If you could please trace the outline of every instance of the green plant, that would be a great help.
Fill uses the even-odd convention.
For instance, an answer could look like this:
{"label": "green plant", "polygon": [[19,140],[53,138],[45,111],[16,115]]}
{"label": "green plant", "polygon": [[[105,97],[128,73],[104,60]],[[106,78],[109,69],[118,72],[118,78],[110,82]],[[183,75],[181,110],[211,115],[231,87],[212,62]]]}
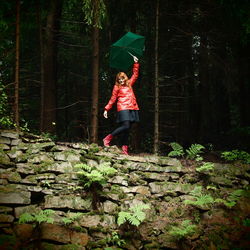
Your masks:
{"label": "green plant", "polygon": [[11,128],[15,127],[15,123],[14,123],[10,113],[8,110],[9,109],[8,104],[8,98],[3,85],[0,81],[0,127],[3,128]]}
{"label": "green plant", "polygon": [[250,219],[248,218],[247,218],[243,220],[243,225],[247,227],[250,227]]}
{"label": "green plant", "polygon": [[68,212],[67,217],[62,218],[62,223],[63,221],[64,225],[68,225],[72,223],[81,217],[82,217],[83,213],[78,212],[76,213],[69,213]]}
{"label": "green plant", "polygon": [[233,150],[231,151],[225,151],[221,153],[221,157],[226,160],[229,161],[234,161],[239,160],[245,163],[250,164],[250,154],[245,151],[237,150]]}
{"label": "green plant", "polygon": [[189,147],[190,148],[186,150],[187,154],[187,158],[191,159],[195,159],[196,161],[200,161],[204,159],[200,156],[200,152],[201,154],[204,148],[205,150],[205,147],[200,144],[193,144]]}
{"label": "green plant", "polygon": [[205,208],[210,205],[214,204],[216,201],[211,195],[207,194],[203,194],[202,190],[202,186],[196,186],[190,193],[193,197],[196,200],[184,200],[184,203],[187,205],[192,205],[199,208]]}
{"label": "green plant", "polygon": [[117,171],[114,167],[110,167],[111,162],[105,162],[96,166],[90,166],[86,164],[80,163],[82,164],[76,164],[74,168],[77,170],[77,176],[78,174],[80,184],[82,184],[85,189],[89,191],[92,195],[92,205],[93,209],[98,209],[99,200],[100,192],[105,184],[106,184],[109,178],[114,175]]}
{"label": "green plant", "polygon": [[169,144],[172,147],[173,151],[169,152],[168,156],[173,157],[179,157],[179,156],[183,157],[185,154],[186,153],[188,159],[195,159],[196,161],[200,161],[204,159],[200,156],[200,153],[202,153],[202,150],[206,148],[205,147],[199,144],[192,144],[189,148],[184,151],[184,149],[181,145],[176,142],[173,142]]}
{"label": "green plant", "polygon": [[230,208],[236,205],[237,202],[242,196],[247,195],[245,190],[239,189],[234,191],[228,196],[226,200],[225,199],[217,198],[213,198],[211,195],[202,193],[202,186],[197,186],[197,187],[189,193],[193,196],[193,198],[196,200],[185,200],[184,203],[188,205],[193,205],[197,207],[202,208],[206,207],[215,203],[222,203],[226,206]]}
{"label": "green plant", "polygon": [[109,177],[113,176],[117,171],[115,168],[110,167],[110,163],[108,162],[104,163],[103,163],[97,166],[90,166],[86,164],[77,164],[75,165],[75,169],[79,171],[76,172],[80,179],[80,181],[84,186],[85,188],[89,188],[95,184],[99,184],[102,186],[106,184]]}
{"label": "green plant", "polygon": [[178,226],[174,226],[170,229],[169,234],[176,238],[179,240],[186,237],[187,236],[189,236],[195,233],[197,226],[193,224],[192,225],[190,220],[185,220]]}
{"label": "green plant", "polygon": [[55,141],[57,138],[57,136],[47,132],[48,133],[43,132],[42,134],[41,132],[41,137],[47,139],[51,139],[49,140]]}
{"label": "green plant", "polygon": [[204,172],[208,172],[213,170],[214,168],[214,164],[209,162],[207,162],[202,165],[196,168],[196,172],[197,171],[201,173]]}
{"label": "green plant", "polygon": [[220,199],[216,199],[215,202],[220,202],[224,204],[226,206],[230,208],[236,205],[237,202],[240,198],[241,197],[245,195],[246,195],[246,194],[245,190],[241,189],[236,189],[238,190],[235,190],[231,193],[229,195],[226,200]]}
{"label": "green plant", "polygon": [[[119,234],[115,231],[113,233],[112,231],[111,237],[110,235],[107,239],[107,242],[113,244],[111,245],[121,247],[126,244],[125,240],[121,239]],[[109,248],[104,248],[107,249]]]}
{"label": "green plant", "polygon": [[130,224],[138,227],[141,223],[146,217],[146,215],[144,211],[142,211],[142,210],[151,208],[150,207],[150,206],[146,204],[140,204],[129,208],[129,211],[122,211],[118,213],[118,216],[117,223],[119,226],[127,222]]}
{"label": "green plant", "polygon": [[169,144],[172,148],[173,150],[170,152],[169,152],[168,156],[171,157],[185,156],[184,155],[184,150],[182,146],[176,142],[173,142]]}
{"label": "green plant", "polygon": [[20,217],[18,222],[21,224],[22,223],[27,223],[34,222],[39,224],[43,222],[49,223],[53,224],[54,220],[51,216],[55,213],[54,210],[48,209],[46,210],[42,210],[38,213],[23,213]]}

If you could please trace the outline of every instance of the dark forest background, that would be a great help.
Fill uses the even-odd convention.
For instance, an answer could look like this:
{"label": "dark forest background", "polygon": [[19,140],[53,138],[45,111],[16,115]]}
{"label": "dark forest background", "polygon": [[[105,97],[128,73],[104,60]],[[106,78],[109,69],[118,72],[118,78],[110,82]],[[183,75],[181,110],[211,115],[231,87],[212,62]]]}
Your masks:
{"label": "dark forest background", "polygon": [[[109,67],[109,52],[111,44],[129,31],[145,36],[145,53],[140,61],[141,69],[139,78],[134,88],[140,108],[140,123],[134,126],[131,135],[131,147],[134,152],[152,152],[156,142],[160,152],[164,154],[169,150],[168,143],[175,141],[186,147],[193,143],[200,143],[214,150],[235,149],[250,150],[250,71],[249,64],[250,5],[248,0],[205,0],[201,1],[191,0],[67,0],[10,0],[0,2],[0,116],[2,129],[13,126],[7,118],[13,119],[18,127],[36,134],[48,134],[60,141],[72,142],[77,141],[102,143],[102,138],[117,126],[115,120],[116,107],[110,112],[108,121],[102,117],[103,109],[109,100],[117,71]],[[155,120],[155,88],[159,86],[159,120]],[[156,125],[160,136],[154,140]]]}

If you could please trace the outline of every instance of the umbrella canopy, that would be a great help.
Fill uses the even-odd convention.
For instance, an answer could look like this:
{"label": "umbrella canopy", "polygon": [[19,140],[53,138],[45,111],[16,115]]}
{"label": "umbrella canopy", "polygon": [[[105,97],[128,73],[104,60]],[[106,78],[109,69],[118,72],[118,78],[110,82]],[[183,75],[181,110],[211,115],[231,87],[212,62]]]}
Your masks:
{"label": "umbrella canopy", "polygon": [[145,38],[144,36],[138,35],[131,32],[128,32],[111,46],[110,55],[110,67],[125,71],[126,70],[130,67],[131,67],[134,62],[133,58],[131,54],[139,58],[143,55]]}

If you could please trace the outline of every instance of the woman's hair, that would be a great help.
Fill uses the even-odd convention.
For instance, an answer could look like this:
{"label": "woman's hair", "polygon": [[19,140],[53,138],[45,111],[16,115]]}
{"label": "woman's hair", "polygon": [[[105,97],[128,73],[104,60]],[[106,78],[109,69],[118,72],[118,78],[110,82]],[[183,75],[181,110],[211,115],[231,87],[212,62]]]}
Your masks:
{"label": "woman's hair", "polygon": [[125,86],[129,86],[129,80],[127,75],[125,75],[127,74],[123,72],[119,72],[116,76],[116,79],[115,84],[119,86],[121,86],[121,83],[119,81],[120,79],[124,79],[125,81]]}

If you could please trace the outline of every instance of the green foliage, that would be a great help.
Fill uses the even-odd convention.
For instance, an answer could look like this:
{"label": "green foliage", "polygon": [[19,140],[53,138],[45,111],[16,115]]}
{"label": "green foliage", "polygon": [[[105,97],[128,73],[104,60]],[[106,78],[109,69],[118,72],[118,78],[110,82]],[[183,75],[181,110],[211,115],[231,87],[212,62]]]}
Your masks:
{"label": "green foliage", "polygon": [[118,216],[117,223],[119,226],[127,222],[130,224],[138,227],[141,223],[146,218],[146,214],[141,210],[149,209],[150,207],[149,205],[145,204],[141,204],[133,207],[129,208],[129,211],[123,211],[119,212]]}
{"label": "green foliage", "polygon": [[247,227],[250,227],[250,219],[248,218],[247,218],[243,220],[243,225]]}
{"label": "green foliage", "polygon": [[39,224],[43,222],[49,223],[53,224],[54,220],[51,216],[55,213],[54,210],[48,209],[47,210],[43,210],[38,213],[23,213],[20,217],[18,222],[21,224],[22,223],[27,223],[34,222]]}
{"label": "green foliage", "polygon": [[185,220],[180,224],[182,225],[177,226],[173,226],[169,232],[169,234],[176,238],[179,240],[186,237],[191,235],[195,233],[197,226],[193,224],[192,225],[190,220]]}
{"label": "green foliage", "polygon": [[194,160],[199,161],[203,159],[200,155],[201,152],[202,154],[202,150],[206,148],[205,147],[199,144],[192,144],[189,149],[186,150],[187,154],[187,157],[190,159],[196,159]]}
{"label": "green foliage", "polygon": [[225,199],[217,198],[213,198],[211,195],[202,193],[202,186],[196,186],[190,193],[194,198],[196,200],[185,200],[184,203],[188,205],[193,205],[197,207],[203,208],[216,203],[221,203],[230,208],[236,205],[236,204],[240,197],[246,195],[246,191],[241,189],[235,190],[228,196],[226,200]]}
{"label": "green foliage", "polygon": [[207,162],[202,165],[196,168],[196,172],[197,171],[201,173],[204,172],[208,172],[213,170],[214,168],[214,164],[209,162]]}
{"label": "green foliage", "polygon": [[171,157],[175,157],[184,156],[184,150],[182,146],[176,142],[171,142],[173,143],[170,143],[171,148],[172,146],[173,151],[169,152],[168,156]]}
{"label": "green foliage", "polygon": [[83,214],[79,212],[77,213],[68,213],[68,216],[63,218],[62,219],[62,223],[63,221],[64,225],[68,225],[71,224],[78,219],[83,215]]}
{"label": "green foliage", "polygon": [[250,154],[244,151],[238,150],[233,150],[231,151],[225,151],[221,153],[221,157],[226,160],[230,161],[234,161],[239,160],[245,163],[250,164]]}
{"label": "green foliage", "polygon": [[83,5],[82,9],[84,14],[84,20],[87,24],[101,29],[102,28],[102,24],[106,17],[106,8],[105,4],[103,0],[98,0],[97,3],[97,8],[96,13],[97,11],[97,17],[93,16],[95,15],[93,0],[83,0]]}
{"label": "green foliage", "polygon": [[242,189],[239,189],[235,190],[228,196],[226,201],[223,202],[226,206],[230,208],[231,207],[235,206],[237,202],[240,198],[246,194],[246,191]]}
{"label": "green foliage", "polygon": [[199,144],[192,144],[184,153],[184,150],[182,146],[176,142],[171,142],[170,145],[172,147],[173,151],[169,152],[168,156],[173,157],[179,157],[179,156],[183,157],[185,154],[186,151],[187,158],[192,159],[192,160],[195,159],[196,161],[200,161],[204,159],[200,156],[200,153],[202,153],[202,150],[206,148],[205,147]]}
{"label": "green foliage", "polygon": [[8,100],[7,95],[4,89],[4,87],[0,81],[0,126],[1,128],[5,128],[7,129],[15,127],[15,125],[8,110]]}
{"label": "green foliage", "polygon": [[79,177],[81,182],[84,186],[85,188],[89,188],[93,185],[95,184],[99,184],[102,186],[106,184],[109,177],[113,176],[117,171],[117,170],[111,167],[109,162],[105,162],[107,163],[103,163],[97,166],[89,166],[86,164],[76,164],[75,167],[78,171],[77,173]]}
{"label": "green foliage", "polygon": [[[113,232],[112,232],[111,236],[107,238],[107,242],[110,243],[114,246],[116,246],[120,247],[124,246],[126,242],[124,241],[126,240],[121,239],[119,234],[115,231]],[[109,248],[105,248],[106,250]],[[112,247],[111,249],[113,249]]]}
{"label": "green foliage", "polygon": [[[187,205],[193,205],[197,207],[203,208],[213,204],[217,201],[210,195],[208,194],[203,194],[202,190],[202,186],[196,186],[190,193],[194,198],[196,200],[186,200],[183,202]],[[224,200],[222,200],[219,202],[223,201],[224,203]]]}

